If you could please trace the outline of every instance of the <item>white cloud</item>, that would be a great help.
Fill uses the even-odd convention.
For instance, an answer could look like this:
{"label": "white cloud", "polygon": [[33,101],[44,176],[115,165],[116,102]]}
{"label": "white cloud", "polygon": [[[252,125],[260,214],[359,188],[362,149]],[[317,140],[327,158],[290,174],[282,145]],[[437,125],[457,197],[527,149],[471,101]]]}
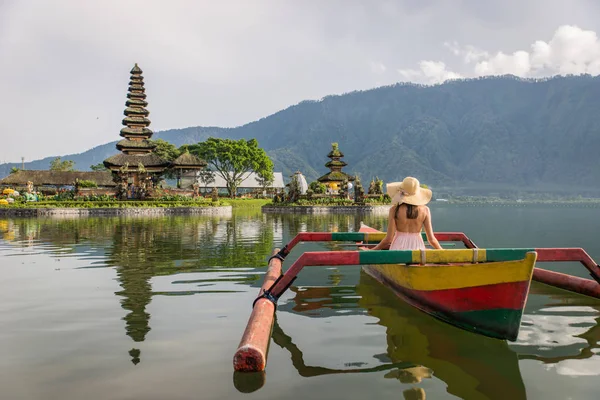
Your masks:
{"label": "white cloud", "polygon": [[444,45],[446,47],[456,56],[462,57],[464,62],[467,63],[477,62],[481,60],[489,57],[489,53],[485,51],[478,49],[474,46],[471,45],[461,46],[455,41],[451,42],[445,42]]}
{"label": "white cloud", "polygon": [[437,61],[421,61],[419,64],[420,70],[404,69],[397,70],[401,76],[406,80],[430,84],[435,84],[442,83],[447,80],[458,79],[463,78],[460,74],[447,70],[444,62]]}
{"label": "white cloud", "polygon": [[508,73],[523,77],[532,77],[552,75],[579,74],[587,73],[595,75],[600,73],[600,44],[597,35],[594,31],[584,30],[576,26],[564,25],[558,28],[549,42],[539,40],[530,45],[530,51],[517,51],[509,55],[499,52],[476,63],[474,70],[476,75],[504,74]]}
{"label": "white cloud", "polygon": [[[529,50],[519,50],[508,54],[502,51],[492,53],[475,47],[471,45],[461,46],[456,41],[443,43],[445,47],[454,55],[461,58],[470,70],[465,75],[470,77],[511,74],[521,77],[540,77],[556,75],[576,74],[587,74],[596,75],[600,74],[600,42],[595,31],[581,29],[577,26],[569,25],[563,25],[558,28],[548,42],[538,40],[531,44]],[[399,70],[400,74],[405,78],[413,81],[431,83],[438,83],[450,79],[461,78],[459,74],[447,70],[444,62],[438,61],[420,61],[420,70]]]}
{"label": "white cloud", "polygon": [[524,51],[518,51],[510,55],[499,52],[485,60],[478,62],[475,66],[475,73],[477,76],[492,75],[498,75],[511,74],[519,76],[527,76],[531,69],[530,60],[530,54]]}

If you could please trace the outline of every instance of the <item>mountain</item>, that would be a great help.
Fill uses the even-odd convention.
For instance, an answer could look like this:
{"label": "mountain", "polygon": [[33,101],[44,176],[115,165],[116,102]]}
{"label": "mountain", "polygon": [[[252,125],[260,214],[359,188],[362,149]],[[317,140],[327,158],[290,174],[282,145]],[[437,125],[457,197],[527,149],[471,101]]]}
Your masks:
{"label": "mountain", "polygon": [[[326,154],[330,151],[332,142],[338,142],[348,164],[344,171],[358,174],[366,181],[377,175],[385,181],[400,180],[407,175],[416,176],[423,182],[439,187],[478,187],[493,190],[520,187],[535,190],[561,190],[567,193],[572,190],[600,192],[600,112],[600,77],[583,75],[527,80],[509,76],[453,81],[433,86],[402,84],[326,97],[318,101],[305,101],[257,121],[235,128],[197,127],[159,132],[152,138],[161,138],[177,145],[201,141],[210,136],[238,139],[255,137],[273,159],[276,170],[282,170],[287,177],[297,170],[302,171],[310,181],[325,173]],[[78,168],[86,168],[117,152],[112,142],[76,155],[62,157],[74,160]],[[50,158],[26,164],[26,168],[47,168]],[[11,166],[0,166],[0,175],[6,175]]]}

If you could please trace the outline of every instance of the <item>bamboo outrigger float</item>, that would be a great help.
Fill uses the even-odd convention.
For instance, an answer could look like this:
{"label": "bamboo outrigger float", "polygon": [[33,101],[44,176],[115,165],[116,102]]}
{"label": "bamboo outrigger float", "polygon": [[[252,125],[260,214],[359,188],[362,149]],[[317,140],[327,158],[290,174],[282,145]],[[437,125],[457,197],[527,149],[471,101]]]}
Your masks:
{"label": "bamboo outrigger float", "polygon": [[[324,266],[363,265],[366,272],[391,289],[410,304],[446,322],[477,333],[501,339],[516,340],[523,310],[529,290],[531,279],[563,289],[600,299],[600,267],[582,248],[539,248],[485,249],[479,248],[462,232],[439,232],[435,234],[439,242],[462,242],[467,249],[424,250],[340,251],[305,252],[282,274],[282,263],[294,247],[301,242],[315,242],[348,241],[368,246],[378,243],[385,237],[384,233],[363,225],[360,232],[335,233],[327,232],[312,232],[300,233],[280,250],[276,249],[270,259],[264,282],[256,299],[246,329],[233,359],[235,371],[251,372],[262,371],[266,368],[267,351],[271,336],[277,300],[290,286],[304,266]],[[536,268],[535,262],[578,261],[588,269],[593,280]]]}

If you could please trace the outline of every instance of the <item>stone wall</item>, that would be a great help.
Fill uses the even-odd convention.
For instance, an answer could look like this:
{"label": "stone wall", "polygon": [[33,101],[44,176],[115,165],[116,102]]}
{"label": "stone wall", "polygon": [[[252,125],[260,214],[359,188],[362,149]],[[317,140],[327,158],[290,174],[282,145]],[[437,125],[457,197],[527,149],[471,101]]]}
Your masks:
{"label": "stone wall", "polygon": [[359,214],[363,213],[378,214],[388,214],[391,205],[375,205],[353,206],[275,206],[267,205],[262,207],[262,212],[274,214],[281,213],[295,213],[310,214],[333,213],[338,213],[342,214],[355,213]]}
{"label": "stone wall", "polygon": [[232,215],[232,206],[221,206],[217,207],[173,207],[169,208],[157,207],[136,208],[132,207],[122,208],[0,208],[0,217],[31,217],[66,216],[147,216],[163,215],[200,215],[223,216],[228,216]]}

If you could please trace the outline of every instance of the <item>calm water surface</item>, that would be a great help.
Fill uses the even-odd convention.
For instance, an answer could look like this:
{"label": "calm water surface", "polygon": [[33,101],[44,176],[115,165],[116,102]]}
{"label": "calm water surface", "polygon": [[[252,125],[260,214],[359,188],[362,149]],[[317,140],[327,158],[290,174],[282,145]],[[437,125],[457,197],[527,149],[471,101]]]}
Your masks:
{"label": "calm water surface", "polygon": [[[266,260],[274,247],[282,246],[298,231],[357,231],[361,220],[379,229],[386,229],[384,216],[297,216],[263,215],[258,211],[236,211],[232,217],[91,218],[63,219],[0,219],[0,384],[3,399],[309,399],[596,399],[600,397],[600,301],[533,283],[517,343],[509,343],[472,334],[444,324],[406,305],[356,267],[314,267],[305,269],[288,292],[280,299],[266,374],[233,374],[232,359],[265,273]],[[439,231],[464,231],[481,247],[584,247],[596,260],[600,259],[599,228],[600,208],[533,207],[433,207],[434,228]],[[339,244],[300,244],[283,264],[285,269],[302,251],[350,248]],[[587,276],[585,269],[578,264],[543,264],[544,268]]]}

